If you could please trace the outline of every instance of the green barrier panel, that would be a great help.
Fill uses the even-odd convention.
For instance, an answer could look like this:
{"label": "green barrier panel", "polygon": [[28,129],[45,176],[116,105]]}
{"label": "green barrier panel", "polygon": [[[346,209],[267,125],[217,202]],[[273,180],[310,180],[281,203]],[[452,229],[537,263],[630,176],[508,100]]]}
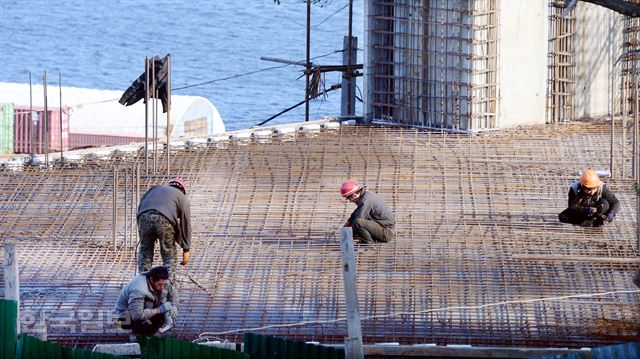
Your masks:
{"label": "green barrier panel", "polygon": [[60,344],[46,342],[22,333],[19,336],[16,351],[15,359],[38,359],[42,358],[55,359],[63,359],[63,348]]}
{"label": "green barrier panel", "polygon": [[18,305],[16,301],[2,299],[0,302],[0,359],[7,359],[15,357],[17,328]]}
{"label": "green barrier panel", "polygon": [[16,359],[39,359],[43,358],[52,359],[127,359],[127,357],[122,356],[118,356],[81,349],[75,349],[63,348],[60,344],[43,341],[23,333],[19,335],[15,356]]}
{"label": "green barrier panel", "polygon": [[217,359],[250,359],[249,355],[235,350],[210,347],[176,339],[165,337],[163,338],[139,336],[137,339],[140,346],[141,354],[141,358],[146,359],[167,359],[171,358],[182,359],[194,358]]}
{"label": "green barrier panel", "polygon": [[245,333],[244,338],[244,352],[249,355],[251,359],[291,359],[298,358],[321,359],[345,359],[345,354],[344,349],[320,345],[303,343],[305,342],[289,340],[272,336],[265,336],[252,333]]}

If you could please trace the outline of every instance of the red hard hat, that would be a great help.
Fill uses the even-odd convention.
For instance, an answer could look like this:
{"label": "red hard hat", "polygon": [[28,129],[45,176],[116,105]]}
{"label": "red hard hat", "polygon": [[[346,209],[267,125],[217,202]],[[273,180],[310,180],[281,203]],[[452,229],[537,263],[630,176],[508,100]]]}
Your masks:
{"label": "red hard hat", "polygon": [[186,182],[182,179],[178,177],[171,179],[168,184],[171,186],[178,187],[186,194],[187,188]]}
{"label": "red hard hat", "polygon": [[363,188],[363,186],[361,186],[355,181],[353,181],[349,180],[342,183],[341,188],[341,195],[346,198]]}

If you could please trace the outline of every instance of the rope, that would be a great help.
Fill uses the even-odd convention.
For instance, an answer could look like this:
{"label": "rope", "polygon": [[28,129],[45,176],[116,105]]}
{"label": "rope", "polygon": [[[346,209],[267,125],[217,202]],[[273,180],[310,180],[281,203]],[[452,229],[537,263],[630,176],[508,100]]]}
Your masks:
{"label": "rope", "polygon": [[[473,306],[458,306],[411,312],[403,312],[381,315],[362,317],[361,320],[365,320],[381,318],[386,318],[407,315],[423,314],[455,310],[476,309],[481,309],[490,307],[514,304],[531,303],[549,301],[557,301],[575,298],[586,298],[602,296],[606,296],[614,294],[627,294],[640,293],[640,289],[636,290],[614,291],[597,293],[581,294],[553,297],[539,298],[520,300],[506,301]],[[241,332],[256,331],[274,328],[282,328],[309,325],[310,324],[329,324],[347,320],[347,318],[338,318],[329,320],[305,321],[296,323],[284,324],[276,324],[260,327],[238,329],[214,333],[210,332],[203,332],[197,337],[202,338],[212,336],[216,336]]]}

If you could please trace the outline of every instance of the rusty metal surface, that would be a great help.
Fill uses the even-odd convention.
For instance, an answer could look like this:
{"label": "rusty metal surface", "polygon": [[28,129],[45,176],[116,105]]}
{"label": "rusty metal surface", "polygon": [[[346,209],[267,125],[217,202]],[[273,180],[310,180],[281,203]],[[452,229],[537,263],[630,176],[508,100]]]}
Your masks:
{"label": "rusty metal surface", "polygon": [[[609,134],[607,124],[577,124],[502,131],[477,135],[457,135],[396,127],[341,126],[337,129],[249,139],[219,140],[172,150],[171,168],[189,182],[194,235],[189,273],[179,269],[181,291],[180,318],[171,334],[182,339],[196,339],[200,333],[239,342],[246,328],[281,325],[255,332],[292,338],[341,343],[346,335],[338,230],[355,206],[340,199],[338,188],[343,180],[356,178],[381,195],[396,210],[398,234],[394,243],[356,247],[360,309],[365,343],[382,342],[551,347],[578,347],[616,343],[637,338],[640,328],[639,293],[625,293],[544,300],[540,299],[636,289],[630,281],[638,264],[635,231],[635,194],[632,180],[618,178],[606,180],[623,204],[615,221],[603,228],[582,228],[558,223],[557,215],[566,205],[566,191],[584,165],[600,170],[608,167]],[[139,153],[113,153],[107,156],[86,155],[75,167],[6,169],[0,172],[0,238],[19,240],[23,330],[33,334],[45,323],[49,339],[73,346],[128,340],[128,336],[114,332],[107,319],[120,289],[135,273],[135,240],[132,236],[132,180],[126,178],[142,160]],[[117,249],[112,251],[113,166],[119,167]],[[141,177],[141,189],[168,179],[161,175]],[[616,170],[625,165],[629,174],[630,161],[616,160]],[[189,274],[202,288],[189,281]]]}

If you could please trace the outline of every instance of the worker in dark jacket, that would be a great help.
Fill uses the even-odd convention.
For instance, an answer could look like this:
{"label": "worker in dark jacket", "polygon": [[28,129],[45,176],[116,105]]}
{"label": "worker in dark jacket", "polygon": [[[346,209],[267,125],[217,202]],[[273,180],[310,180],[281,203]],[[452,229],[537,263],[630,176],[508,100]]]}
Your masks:
{"label": "worker in dark jacket", "polygon": [[155,185],[148,189],[141,198],[137,214],[138,227],[140,238],[140,246],[138,256],[138,271],[143,272],[148,271],[152,265],[154,253],[154,245],[157,239],[160,246],[160,251],[164,266],[169,269],[171,282],[175,286],[177,255],[177,244],[181,247],[183,252],[181,265],[187,265],[190,258],[189,254],[191,239],[190,205],[186,195],[186,182],[179,178],[174,178],[166,185]]}
{"label": "worker in dark jacket", "polygon": [[568,197],[568,208],[559,214],[559,218],[560,222],[589,227],[600,227],[604,225],[605,220],[609,222],[613,221],[620,207],[619,201],[614,194],[607,186],[603,184],[595,171],[586,168],[582,173],[579,181],[572,184],[569,190]]}
{"label": "worker in dark jacket", "polygon": [[382,198],[375,193],[366,189],[354,181],[345,181],[341,187],[341,195],[349,201],[357,205],[357,207],[343,227],[352,227],[354,240],[357,240],[362,243],[388,242],[394,239],[395,235],[395,217],[390,207],[384,202]]}
{"label": "worker in dark jacket", "polygon": [[129,282],[121,291],[117,299],[114,311],[119,325],[126,330],[131,330],[133,335],[142,335],[151,336],[157,333],[163,333],[171,327],[178,314],[178,298],[176,292],[169,282],[169,273],[166,267],[153,267],[149,272],[140,273]]}

